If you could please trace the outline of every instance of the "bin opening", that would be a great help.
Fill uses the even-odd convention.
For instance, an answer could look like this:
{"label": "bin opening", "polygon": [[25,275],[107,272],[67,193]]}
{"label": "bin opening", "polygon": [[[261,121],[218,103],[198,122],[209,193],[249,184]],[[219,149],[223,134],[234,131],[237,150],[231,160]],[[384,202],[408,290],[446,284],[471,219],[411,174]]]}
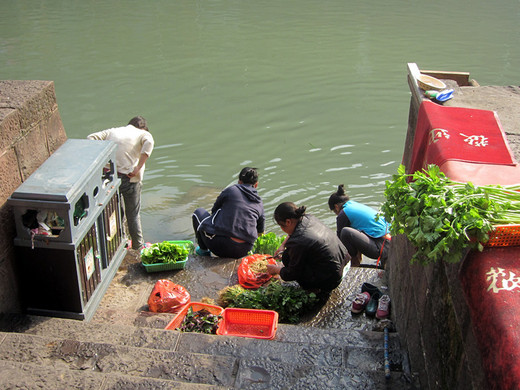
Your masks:
{"label": "bin opening", "polygon": [[56,237],[59,236],[65,227],[65,223],[62,217],[58,216],[57,212],[53,211],[44,210],[28,209],[22,216],[22,225],[28,229],[31,236],[36,235],[52,236]]}
{"label": "bin opening", "polygon": [[88,197],[86,193],[84,193],[80,199],[76,202],[73,215],[74,219],[74,225],[77,226],[81,220],[87,216],[88,214],[89,202]]}

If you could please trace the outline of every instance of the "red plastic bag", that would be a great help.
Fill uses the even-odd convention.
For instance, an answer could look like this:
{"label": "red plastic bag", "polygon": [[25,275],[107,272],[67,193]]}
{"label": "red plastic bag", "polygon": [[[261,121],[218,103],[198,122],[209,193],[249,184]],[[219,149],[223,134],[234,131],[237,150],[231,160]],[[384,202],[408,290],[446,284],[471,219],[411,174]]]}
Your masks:
{"label": "red plastic bag", "polygon": [[168,280],[163,280],[157,281],[149,297],[148,302],[149,310],[153,312],[162,313],[175,313],[182,309],[185,305],[189,303],[191,298],[187,290],[182,286],[176,284]]}
{"label": "red plastic bag", "polygon": [[258,288],[263,285],[271,279],[272,275],[265,273],[257,273],[251,270],[251,265],[259,260],[267,259],[269,264],[276,264],[276,260],[270,255],[264,254],[252,254],[254,255],[247,256],[243,258],[237,270],[239,283],[242,287],[251,289]]}

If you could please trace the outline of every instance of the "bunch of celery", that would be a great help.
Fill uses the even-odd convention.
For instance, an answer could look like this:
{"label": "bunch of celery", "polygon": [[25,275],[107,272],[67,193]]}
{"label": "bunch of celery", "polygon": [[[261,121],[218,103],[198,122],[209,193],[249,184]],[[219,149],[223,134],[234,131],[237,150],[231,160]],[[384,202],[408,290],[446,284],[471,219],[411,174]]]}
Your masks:
{"label": "bunch of celery", "polygon": [[469,248],[483,249],[482,243],[488,242],[490,231],[494,229],[494,225],[511,224],[520,224],[520,185],[510,186],[489,185],[475,186],[471,183],[461,183],[452,181],[445,176],[436,165],[430,165],[427,170],[406,174],[402,164],[392,181],[387,181],[385,193],[386,199],[380,211],[391,224],[392,235],[405,234],[417,250],[412,260],[426,264],[440,260],[451,262],[460,261],[465,250]]}

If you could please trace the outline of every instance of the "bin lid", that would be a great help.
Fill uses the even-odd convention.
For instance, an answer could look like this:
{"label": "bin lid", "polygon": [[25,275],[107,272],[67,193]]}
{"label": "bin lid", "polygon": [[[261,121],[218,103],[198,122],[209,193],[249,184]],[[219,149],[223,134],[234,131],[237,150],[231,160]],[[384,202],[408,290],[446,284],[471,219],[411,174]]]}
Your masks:
{"label": "bin lid", "polygon": [[[74,200],[81,191],[85,182],[94,174],[101,174],[100,170],[104,167],[110,158],[110,154],[116,150],[117,146],[113,141],[102,141],[82,139],[69,139],[52,154],[44,163],[25,180],[11,196],[11,199],[43,200],[65,202]],[[115,152],[113,158],[115,159]]]}

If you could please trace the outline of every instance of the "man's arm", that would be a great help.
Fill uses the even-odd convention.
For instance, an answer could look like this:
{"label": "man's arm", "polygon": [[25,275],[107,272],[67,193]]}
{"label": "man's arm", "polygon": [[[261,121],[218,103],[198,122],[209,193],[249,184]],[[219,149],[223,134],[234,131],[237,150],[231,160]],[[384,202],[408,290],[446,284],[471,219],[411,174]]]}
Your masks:
{"label": "man's arm", "polygon": [[137,175],[144,165],[147,160],[149,156],[147,154],[143,153],[140,156],[138,164],[136,166],[133,171],[128,174],[129,177],[133,177]]}

